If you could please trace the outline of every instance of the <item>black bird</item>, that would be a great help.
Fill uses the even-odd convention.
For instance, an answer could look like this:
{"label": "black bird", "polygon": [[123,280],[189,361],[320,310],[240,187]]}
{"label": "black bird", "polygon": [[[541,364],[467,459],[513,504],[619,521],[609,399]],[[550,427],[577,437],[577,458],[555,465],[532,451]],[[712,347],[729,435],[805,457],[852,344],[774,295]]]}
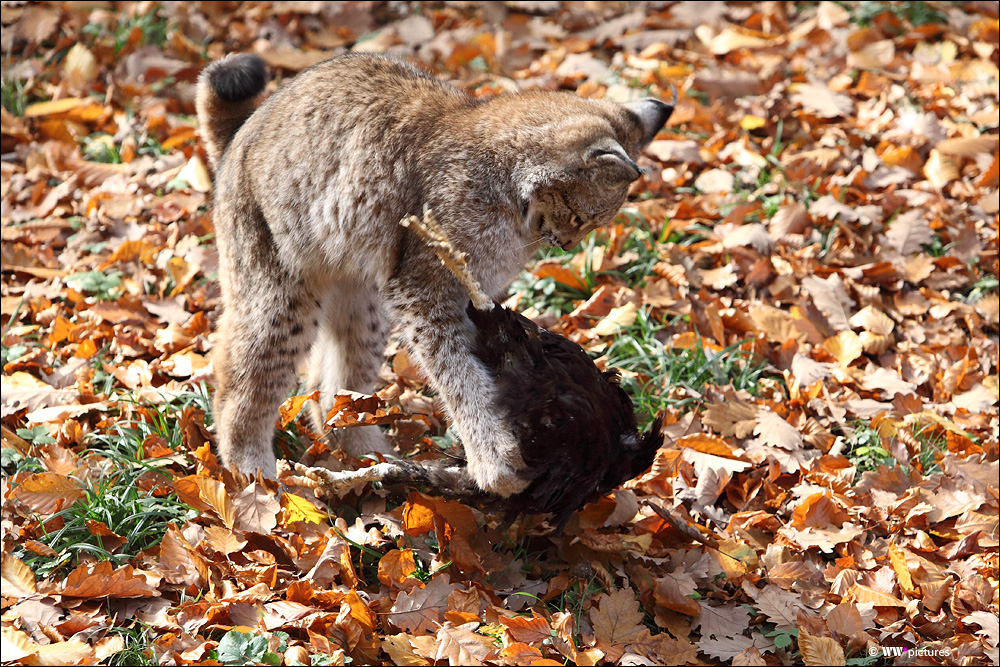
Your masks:
{"label": "black bird", "polygon": [[476,328],[474,353],[496,380],[497,400],[520,446],[530,486],[503,502],[508,510],[518,513],[552,513],[559,532],[573,513],[593,497],[606,493],[650,467],[663,440],[660,430],[663,417],[658,417],[645,435],[639,433],[631,399],[620,386],[617,371],[600,371],[582,348],[566,338],[550,332],[510,309],[495,304],[492,309],[477,309],[470,303],[466,312]]}
{"label": "black bird", "polygon": [[541,328],[525,317],[490,300],[468,269],[465,254],[452,247],[430,210],[426,210],[423,221],[411,215],[400,223],[417,231],[472,297],[466,312],[476,329],[473,352],[495,379],[498,405],[518,442],[526,467],[522,473],[530,482],[524,491],[504,499],[481,492],[462,461],[390,461],[357,471],[332,472],[290,463],[292,469],[313,478],[323,491],[332,495],[360,481],[423,482],[443,493],[502,508],[514,513],[552,513],[559,533],[572,514],[591,498],[606,493],[650,467],[662,442],[662,417],[657,417],[646,434],[640,434],[629,395],[619,386],[617,371],[600,371],[584,350],[570,340]]}

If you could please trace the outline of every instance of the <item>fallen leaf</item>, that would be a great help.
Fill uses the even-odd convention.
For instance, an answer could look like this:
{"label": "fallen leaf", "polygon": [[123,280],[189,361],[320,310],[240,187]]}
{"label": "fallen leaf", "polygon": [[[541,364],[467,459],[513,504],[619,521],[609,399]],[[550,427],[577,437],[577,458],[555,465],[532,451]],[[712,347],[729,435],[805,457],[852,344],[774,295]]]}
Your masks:
{"label": "fallen leaf", "polygon": [[832,638],[814,636],[803,630],[798,633],[798,644],[804,664],[809,666],[836,665],[846,665],[846,659],[843,648]]}
{"label": "fallen leaf", "polygon": [[64,596],[92,599],[97,598],[144,598],[157,597],[161,594],[156,588],[148,583],[145,576],[136,573],[130,565],[115,569],[109,561],[102,561],[95,564],[83,564],[74,569],[62,584],[58,593]]}

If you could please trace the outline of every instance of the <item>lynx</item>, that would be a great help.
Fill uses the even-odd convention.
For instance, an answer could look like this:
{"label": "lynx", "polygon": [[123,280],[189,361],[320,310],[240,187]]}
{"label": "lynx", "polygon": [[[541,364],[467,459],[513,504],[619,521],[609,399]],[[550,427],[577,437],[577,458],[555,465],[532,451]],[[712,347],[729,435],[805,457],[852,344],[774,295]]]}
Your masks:
{"label": "lynx", "polygon": [[[223,309],[218,325],[215,354],[217,439],[224,465],[251,474],[275,475],[276,463],[271,444],[278,405],[295,386],[297,364],[309,352],[308,388],[322,391],[315,415],[326,415],[336,390],[373,391],[391,323],[395,324],[442,399],[464,448],[470,474],[481,489],[507,497],[528,485],[516,440],[494,407],[494,380],[471,352],[474,329],[466,313],[467,293],[416,235],[399,226],[405,216],[431,208],[454,245],[469,254],[469,268],[488,294],[498,296],[541,244],[572,248],[591,230],[612,220],[641,171],[635,160],[665,123],[674,108],[652,97],[625,104],[576,97],[570,93],[536,92],[476,99],[404,62],[368,55],[340,56],[304,71],[257,106],[268,77],[263,60],[254,55],[240,53],[212,63],[198,79],[197,116],[216,181],[214,213]],[[378,427],[362,427],[331,434],[349,455],[393,451]]]}

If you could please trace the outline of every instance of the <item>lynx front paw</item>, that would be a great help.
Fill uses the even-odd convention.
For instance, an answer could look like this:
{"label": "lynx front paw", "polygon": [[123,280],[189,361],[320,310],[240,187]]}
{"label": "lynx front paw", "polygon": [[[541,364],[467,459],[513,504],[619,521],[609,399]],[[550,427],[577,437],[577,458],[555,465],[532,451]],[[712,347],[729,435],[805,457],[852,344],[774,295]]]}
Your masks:
{"label": "lynx front paw", "polygon": [[495,442],[492,446],[466,447],[468,470],[480,489],[484,491],[505,497],[521,492],[529,485],[531,480],[524,475],[526,467],[512,436],[507,435],[500,447]]}

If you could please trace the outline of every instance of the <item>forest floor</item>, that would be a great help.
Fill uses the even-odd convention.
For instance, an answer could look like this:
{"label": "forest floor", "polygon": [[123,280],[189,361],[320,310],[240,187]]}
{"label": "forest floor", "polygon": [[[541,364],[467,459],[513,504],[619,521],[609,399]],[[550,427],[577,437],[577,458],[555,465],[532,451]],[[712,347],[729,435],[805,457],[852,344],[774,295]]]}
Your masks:
{"label": "forest floor", "polygon": [[[996,2],[540,3],[268,2],[3,4],[2,159],[2,661],[6,664],[620,664],[998,664],[998,625],[998,23]],[[312,63],[351,49],[403,56],[475,96],[556,88],[619,101],[679,91],[674,116],[641,158],[647,169],[614,224],[591,235],[575,250],[545,252],[511,285],[509,304],[588,350],[602,367],[619,368],[643,425],[664,413],[666,442],[649,471],[579,511],[559,536],[537,515],[512,520],[420,491],[363,487],[327,503],[307,489],[235,481],[213,454],[210,354],[219,301],[209,175],[194,116],[193,82],[208,61],[244,49],[259,52],[272,68],[271,91]],[[439,404],[399,344],[389,346],[378,397],[342,397],[339,423],[382,421],[404,455],[436,459],[453,442]],[[276,445],[285,454],[344,469],[370,465],[332,452],[309,431],[300,395],[283,406]]]}

